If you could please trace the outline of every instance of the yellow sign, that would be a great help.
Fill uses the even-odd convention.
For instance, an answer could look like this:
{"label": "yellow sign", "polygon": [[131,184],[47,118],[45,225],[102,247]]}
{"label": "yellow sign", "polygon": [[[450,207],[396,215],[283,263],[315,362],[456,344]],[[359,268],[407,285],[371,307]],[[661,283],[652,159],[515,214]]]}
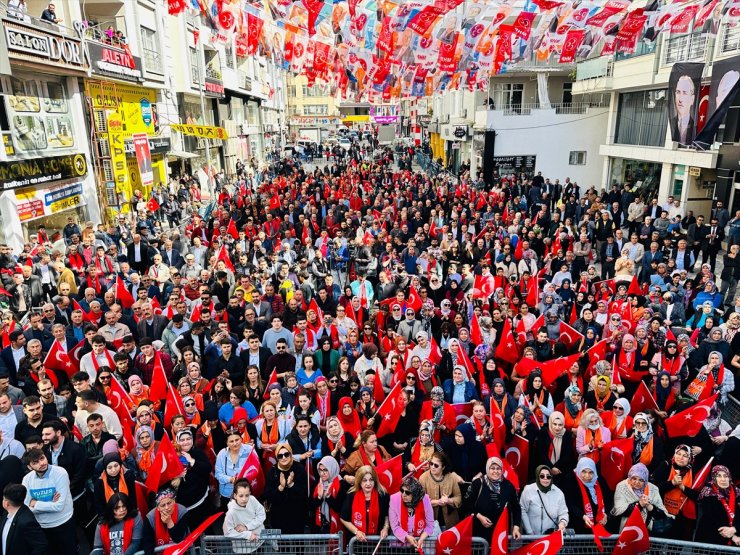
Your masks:
{"label": "yellow sign", "polygon": [[86,84],[87,97],[91,100],[93,109],[112,110],[118,111],[123,125],[124,139],[130,139],[134,133],[146,133],[151,136],[157,135],[156,90],[130,85],[109,82],[89,81]]}
{"label": "yellow sign", "polygon": [[123,123],[119,112],[111,112],[108,116],[108,138],[110,151],[111,165],[117,194],[125,194],[128,180],[128,173],[126,161]]}
{"label": "yellow sign", "polygon": [[205,139],[228,139],[228,135],[225,129],[221,127],[206,126],[185,124],[170,124],[171,128],[184,134],[194,136]]}
{"label": "yellow sign", "polygon": [[3,134],[3,142],[5,150],[6,156],[12,156],[15,154],[15,150],[12,143],[11,138],[9,134]]}
{"label": "yellow sign", "polygon": [[342,118],[343,123],[344,122],[369,122],[370,118],[369,115],[349,115]]}

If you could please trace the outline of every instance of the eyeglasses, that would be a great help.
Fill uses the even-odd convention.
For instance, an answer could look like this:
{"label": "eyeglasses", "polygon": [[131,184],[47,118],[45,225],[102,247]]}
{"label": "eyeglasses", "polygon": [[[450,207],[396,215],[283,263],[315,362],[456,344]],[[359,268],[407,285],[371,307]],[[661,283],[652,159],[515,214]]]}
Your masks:
{"label": "eyeglasses", "polygon": [[284,452],[277,455],[278,460],[279,459],[287,459],[291,457],[290,453]]}
{"label": "eyeglasses", "polygon": [[188,402],[184,404],[184,407],[191,407],[195,406],[195,402]]}
{"label": "eyeglasses", "polygon": [[543,480],[548,480],[552,479],[552,476],[548,474],[541,474],[540,473],[539,478]]}
{"label": "eyeglasses", "polygon": [[323,467],[319,467],[317,471],[321,473],[328,472],[328,469],[327,469]]}
{"label": "eyeglasses", "polygon": [[617,410],[622,411],[624,410],[623,407],[619,406],[620,405],[615,405],[613,410]]}
{"label": "eyeglasses", "polygon": [[430,466],[434,468],[440,468],[443,466],[440,463],[430,462]]}
{"label": "eyeglasses", "polygon": [[109,381],[111,380],[111,376],[99,376],[99,380],[102,381]]}
{"label": "eyeglasses", "polygon": [[414,376],[408,376],[407,375],[406,380],[416,381],[416,377]]}
{"label": "eyeglasses", "polygon": [[402,495],[410,495],[411,493],[411,491],[403,488],[399,490]]}
{"label": "eyeglasses", "polygon": [[338,383],[338,379],[334,378],[327,381],[330,383]]}

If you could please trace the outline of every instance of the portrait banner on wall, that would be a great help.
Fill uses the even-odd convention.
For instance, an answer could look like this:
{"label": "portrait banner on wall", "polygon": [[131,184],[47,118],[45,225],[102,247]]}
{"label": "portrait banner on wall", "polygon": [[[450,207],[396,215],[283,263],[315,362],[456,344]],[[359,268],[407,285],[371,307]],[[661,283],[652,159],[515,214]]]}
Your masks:
{"label": "portrait banner on wall", "polygon": [[740,55],[730,58],[718,61],[713,64],[712,79],[709,94],[706,121],[696,137],[695,144],[699,149],[707,149],[713,143],[717,131],[720,125],[724,120],[729,109],[740,87]]}
{"label": "portrait banner on wall", "polygon": [[704,67],[704,63],[675,63],[672,69],[669,80],[669,91],[670,95],[669,110],[669,118],[672,140],[682,145],[689,146],[693,144],[696,134],[697,118],[701,78]]}
{"label": "portrait banner on wall", "polygon": [[132,138],[140,175],[141,177],[141,184],[146,187],[153,185],[154,179],[152,161],[148,138],[146,134],[134,134]]}

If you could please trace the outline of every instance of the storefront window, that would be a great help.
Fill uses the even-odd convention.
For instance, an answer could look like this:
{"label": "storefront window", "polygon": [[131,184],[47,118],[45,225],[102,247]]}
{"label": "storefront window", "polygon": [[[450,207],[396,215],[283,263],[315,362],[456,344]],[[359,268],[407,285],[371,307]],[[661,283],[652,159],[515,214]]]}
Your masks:
{"label": "storefront window", "polygon": [[611,164],[610,183],[620,185],[625,183],[629,183],[634,187],[643,195],[650,196],[657,191],[660,183],[662,167],[662,163],[653,163],[645,161],[619,158],[613,158]]}
{"label": "storefront window", "polygon": [[668,127],[668,116],[666,90],[640,91],[620,94],[618,111],[615,143],[646,146],[664,146]]}

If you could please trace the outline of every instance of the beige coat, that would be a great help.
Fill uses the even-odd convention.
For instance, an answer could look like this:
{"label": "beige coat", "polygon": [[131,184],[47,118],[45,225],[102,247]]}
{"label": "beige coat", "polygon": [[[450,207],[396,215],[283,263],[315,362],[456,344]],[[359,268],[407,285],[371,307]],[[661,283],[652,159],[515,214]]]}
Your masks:
{"label": "beige coat", "polygon": [[446,474],[441,482],[436,481],[431,475],[429,470],[420,475],[422,476],[418,479],[431,499],[433,506],[435,501],[446,495],[453,501],[452,505],[434,507],[435,518],[439,523],[441,527],[449,528],[457,524],[460,520],[459,509],[462,504],[462,496],[458,482],[459,478],[457,474],[453,472]]}

